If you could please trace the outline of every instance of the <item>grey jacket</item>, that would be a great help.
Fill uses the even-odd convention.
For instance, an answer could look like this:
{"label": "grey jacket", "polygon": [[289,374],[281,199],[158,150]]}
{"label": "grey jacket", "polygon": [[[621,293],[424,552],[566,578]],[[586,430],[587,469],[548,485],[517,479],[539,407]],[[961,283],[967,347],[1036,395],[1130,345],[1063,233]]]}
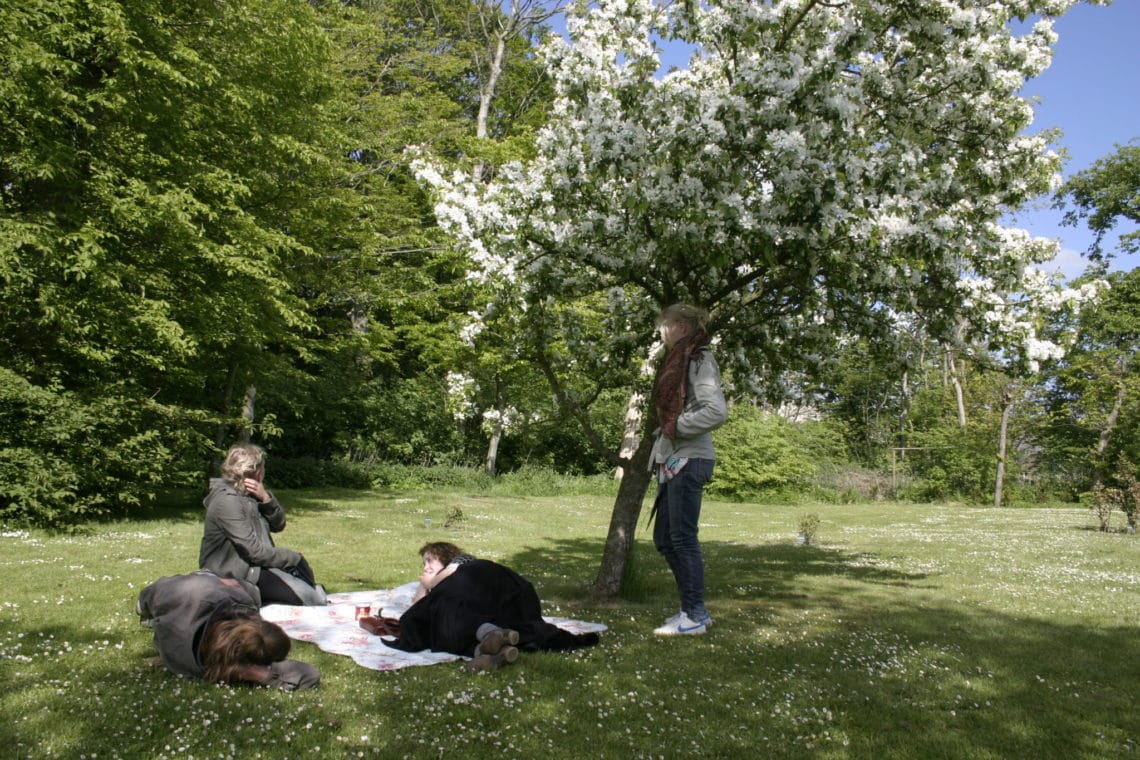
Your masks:
{"label": "grey jacket", "polygon": [[205,570],[186,575],[163,577],[141,590],[137,608],[142,623],[154,629],[154,642],[162,662],[168,670],[187,677],[201,678],[205,670],[199,658],[199,645],[209,623],[220,617],[258,616],[258,606],[247,585],[238,588],[222,583],[218,576]]}
{"label": "grey jacket", "polygon": [[238,493],[234,486],[222,479],[216,478],[210,480],[210,490],[204,501],[206,516],[199,557],[199,568],[211,570],[221,576],[230,576],[256,585],[262,568],[286,568],[299,564],[303,556],[296,551],[274,545],[270,532],[279,532],[285,528],[286,518],[284,509],[270,493],[271,501],[261,505],[256,498]]}
{"label": "grey jacket", "polygon": [[726,422],[728,411],[721,384],[721,375],[714,357],[708,349],[701,349],[690,359],[685,403],[676,423],[676,438],[670,439],[658,432],[650,462],[651,468],[666,461],[671,457],[716,460],[711,432]]}
{"label": "grey jacket", "polygon": [[[143,589],[140,593],[136,609],[142,624],[152,628],[154,643],[164,666],[173,673],[192,678],[201,678],[206,672],[200,658],[200,644],[207,627],[216,619],[258,616],[257,588],[241,581],[241,588],[233,587],[211,572],[201,570],[193,574],[163,577]],[[288,690],[314,688],[321,681],[316,667],[298,661],[284,660],[270,664],[268,679],[261,685]]]}

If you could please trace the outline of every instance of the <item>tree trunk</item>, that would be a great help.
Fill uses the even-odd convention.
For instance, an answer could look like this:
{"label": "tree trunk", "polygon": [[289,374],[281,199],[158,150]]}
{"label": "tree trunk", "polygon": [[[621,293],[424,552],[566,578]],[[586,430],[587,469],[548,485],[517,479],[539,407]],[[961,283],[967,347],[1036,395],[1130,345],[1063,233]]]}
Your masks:
{"label": "tree trunk", "polygon": [[[639,438],[638,438],[642,420],[642,408],[644,397],[643,393],[635,392],[630,395],[627,405],[624,422],[624,433],[619,455],[622,460],[632,460],[636,452]],[[624,478],[625,468],[621,466],[616,468],[614,478],[620,481]]]}
{"label": "tree trunk", "polygon": [[1099,434],[1095,457],[1096,477],[1097,482],[1103,482],[1107,477],[1109,466],[1105,459],[1109,444],[1113,433],[1118,423],[1127,394],[1126,383],[1121,379],[1117,386],[1117,391],[1112,408]]}
{"label": "tree trunk", "polygon": [[230,405],[232,401],[238,367],[238,363],[235,359],[231,364],[228,374],[223,398],[221,415],[222,419],[216,427],[214,442],[214,452],[208,465],[207,477],[212,477],[220,473],[220,468],[222,461],[222,453],[228,427],[225,418],[229,416]]}
{"label": "tree trunk", "polygon": [[251,443],[251,433],[255,420],[255,403],[257,391],[255,384],[250,384],[247,388],[243,401],[242,412],[242,416],[244,423],[240,435],[240,440],[244,443]]}
{"label": "tree trunk", "polygon": [[901,381],[902,403],[898,424],[898,431],[897,446],[905,448],[908,444],[909,415],[911,408],[911,391],[909,370],[905,370],[902,375]]}
{"label": "tree trunk", "polygon": [[964,396],[964,390],[960,380],[957,363],[951,351],[947,351],[946,356],[946,361],[949,374],[949,378],[954,388],[957,406],[958,418],[960,429],[965,430],[967,426],[967,417]]}
{"label": "tree trunk", "polygon": [[597,595],[608,598],[614,597],[619,593],[645,495],[652,479],[649,470],[649,459],[654,443],[654,436],[646,433],[642,438],[621,481],[615,502],[601,563],[594,585],[594,590]]}
{"label": "tree trunk", "polygon": [[487,75],[480,89],[479,98],[479,107],[477,115],[476,136],[481,139],[488,137],[488,123],[491,104],[496,94],[498,82],[501,76],[505,54],[506,39],[507,31],[500,31],[491,42],[492,49],[488,63]]}
{"label": "tree trunk", "polygon": [[1002,390],[1001,403],[1002,410],[1000,419],[997,464],[994,494],[994,504],[996,508],[1002,506],[1008,435],[1008,428],[1012,407],[1012,394],[1009,388]]}
{"label": "tree trunk", "polygon": [[497,459],[497,453],[501,439],[503,430],[501,421],[496,421],[492,427],[485,463],[485,470],[486,474],[493,477],[496,473]]}
{"label": "tree trunk", "polygon": [[491,424],[490,435],[485,463],[485,473],[490,476],[495,476],[497,467],[497,453],[504,431],[504,423],[507,407],[504,396],[504,383],[501,375],[497,372],[495,376],[494,407],[496,414]]}

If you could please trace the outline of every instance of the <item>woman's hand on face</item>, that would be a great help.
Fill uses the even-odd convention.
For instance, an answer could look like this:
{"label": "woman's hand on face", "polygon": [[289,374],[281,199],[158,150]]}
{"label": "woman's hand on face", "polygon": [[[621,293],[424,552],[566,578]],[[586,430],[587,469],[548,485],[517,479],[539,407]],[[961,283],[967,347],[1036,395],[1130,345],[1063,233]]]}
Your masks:
{"label": "woman's hand on face", "polygon": [[433,556],[428,555],[423,558],[423,571],[420,577],[420,581],[422,585],[429,589],[434,585],[435,579],[438,574],[444,567],[440,560]]}
{"label": "woman's hand on face", "polygon": [[242,481],[246,494],[254,497],[260,502],[265,503],[270,501],[270,497],[263,484],[260,480],[253,478],[246,478]]}

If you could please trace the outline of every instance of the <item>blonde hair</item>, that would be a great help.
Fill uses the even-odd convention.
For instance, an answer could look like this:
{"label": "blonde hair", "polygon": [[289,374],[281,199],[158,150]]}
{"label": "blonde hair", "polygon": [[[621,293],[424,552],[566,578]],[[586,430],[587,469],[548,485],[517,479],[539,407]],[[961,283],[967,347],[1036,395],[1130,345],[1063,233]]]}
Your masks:
{"label": "blonde hair", "polygon": [[244,494],[244,489],[239,487],[243,479],[265,473],[265,452],[259,447],[252,444],[244,444],[232,447],[227,453],[221,467],[221,478],[238,488]]}
{"label": "blonde hair", "polygon": [[216,621],[210,624],[205,633],[199,649],[202,663],[205,669],[204,680],[213,683],[237,683],[245,680],[246,668],[251,665],[267,666],[285,659],[290,651],[291,643],[288,637],[280,627],[259,617],[240,617]]}

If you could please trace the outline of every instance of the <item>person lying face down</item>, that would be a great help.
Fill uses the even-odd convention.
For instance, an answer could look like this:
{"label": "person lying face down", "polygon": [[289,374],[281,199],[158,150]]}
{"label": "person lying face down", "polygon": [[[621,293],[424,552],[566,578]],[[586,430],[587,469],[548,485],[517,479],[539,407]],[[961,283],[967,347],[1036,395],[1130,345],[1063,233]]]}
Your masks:
{"label": "person lying face down", "polygon": [[399,619],[399,636],[393,641],[385,640],[386,645],[405,651],[431,650],[451,653],[472,658],[470,665],[474,670],[488,670],[516,661],[519,651],[569,650],[598,644],[598,633],[573,634],[543,620],[540,600],[532,584],[512,569],[488,560],[477,559],[452,544],[442,542],[425,545],[420,551],[423,562],[418,599]]}
{"label": "person lying face down", "polygon": [[207,570],[161,578],[141,590],[136,607],[141,623],[153,629],[154,643],[163,665],[172,673],[213,683],[246,683],[290,690],[314,688],[320,683],[319,671],[309,664],[286,659],[292,645],[281,627],[261,618],[251,588],[235,579],[223,578]]}

